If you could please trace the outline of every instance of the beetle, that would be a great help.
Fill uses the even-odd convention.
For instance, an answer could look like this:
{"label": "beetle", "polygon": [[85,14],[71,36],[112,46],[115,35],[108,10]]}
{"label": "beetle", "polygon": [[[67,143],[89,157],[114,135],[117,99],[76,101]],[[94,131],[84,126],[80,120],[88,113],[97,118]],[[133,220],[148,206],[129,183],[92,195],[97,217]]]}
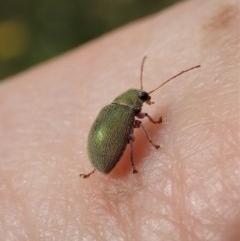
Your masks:
{"label": "beetle", "polygon": [[88,137],[88,154],[91,162],[94,168],[89,174],[80,174],[80,177],[87,178],[94,173],[96,169],[102,173],[107,174],[114,168],[119,161],[125,150],[127,145],[130,144],[131,149],[130,158],[132,166],[132,172],[137,173],[134,162],[133,155],[134,128],[142,128],[148,140],[154,148],[158,149],[160,146],[153,143],[142,123],[139,119],[146,117],[154,124],[158,124],[162,123],[162,117],[155,121],[148,113],[142,112],[142,107],[145,102],[150,105],[155,103],[151,101],[151,94],[173,79],[182,74],[189,71],[201,67],[198,65],[182,71],[165,81],[158,87],[148,92],[143,90],[143,70],[145,61],[148,56],[144,56],[141,64],[140,79],[140,89],[130,89],[116,97],[112,102],[112,103],[104,107],[99,113],[90,130]]}

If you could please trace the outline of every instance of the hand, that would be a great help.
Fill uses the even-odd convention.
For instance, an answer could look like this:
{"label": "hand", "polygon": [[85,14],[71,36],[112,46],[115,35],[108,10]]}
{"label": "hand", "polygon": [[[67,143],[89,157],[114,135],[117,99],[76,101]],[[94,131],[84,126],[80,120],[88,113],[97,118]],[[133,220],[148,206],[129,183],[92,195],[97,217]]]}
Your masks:
{"label": "hand", "polygon": [[[239,9],[237,4],[228,0],[213,1],[192,1],[184,2],[104,36],[54,60],[48,62],[14,77],[0,85],[0,196],[0,237],[4,240],[182,240],[239,240],[240,167],[239,162],[239,56],[238,21]],[[159,126],[143,120],[144,125],[155,143],[160,144],[160,150],[154,150],[140,130],[135,132],[134,153],[138,174],[132,175],[129,148],[111,175],[104,175],[97,172],[87,179],[80,179],[79,174],[92,170],[87,154],[86,147],[88,131],[98,112],[104,106],[110,103],[118,94],[132,87],[139,88],[139,76],[142,57],[148,55],[143,75],[144,90],[149,91],[183,69],[199,64],[203,66],[179,77],[152,94],[153,105],[143,107],[143,111],[149,114],[154,118],[163,117],[163,123]]]}

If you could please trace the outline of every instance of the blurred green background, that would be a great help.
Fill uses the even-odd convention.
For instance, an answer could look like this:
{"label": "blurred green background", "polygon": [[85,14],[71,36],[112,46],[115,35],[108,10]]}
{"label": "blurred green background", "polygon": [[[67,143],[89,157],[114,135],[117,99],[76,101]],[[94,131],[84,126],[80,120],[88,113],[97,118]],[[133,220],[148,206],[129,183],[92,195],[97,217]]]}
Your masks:
{"label": "blurred green background", "polygon": [[12,75],[33,65],[77,46],[113,29],[133,20],[158,11],[180,0],[0,0],[0,80],[8,76]]}

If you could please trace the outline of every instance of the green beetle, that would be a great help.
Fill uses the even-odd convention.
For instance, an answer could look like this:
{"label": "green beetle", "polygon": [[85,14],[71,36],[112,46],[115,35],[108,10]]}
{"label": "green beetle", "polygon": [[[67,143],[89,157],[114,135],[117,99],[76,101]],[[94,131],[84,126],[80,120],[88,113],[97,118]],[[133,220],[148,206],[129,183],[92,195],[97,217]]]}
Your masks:
{"label": "green beetle", "polygon": [[140,74],[141,89],[130,89],[115,98],[111,104],[104,107],[98,115],[92,126],[88,136],[88,152],[90,160],[94,168],[89,174],[80,174],[81,177],[86,178],[95,172],[96,169],[101,172],[107,174],[113,169],[120,159],[127,145],[130,144],[131,148],[131,160],[133,171],[133,173],[137,173],[134,163],[133,157],[132,144],[134,140],[133,132],[135,128],[141,127],[144,131],[149,142],[158,150],[159,145],[154,144],[144,127],[139,119],[146,117],[154,124],[159,124],[163,121],[161,117],[156,122],[146,113],[141,112],[143,103],[152,104],[150,94],[158,89],[171,80],[184,73],[193,69],[200,67],[200,64],[189,69],[183,71],[172,77],[161,84],[161,85],[149,92],[143,91],[142,80],[143,67],[147,56],[144,56],[141,66],[141,76]]}

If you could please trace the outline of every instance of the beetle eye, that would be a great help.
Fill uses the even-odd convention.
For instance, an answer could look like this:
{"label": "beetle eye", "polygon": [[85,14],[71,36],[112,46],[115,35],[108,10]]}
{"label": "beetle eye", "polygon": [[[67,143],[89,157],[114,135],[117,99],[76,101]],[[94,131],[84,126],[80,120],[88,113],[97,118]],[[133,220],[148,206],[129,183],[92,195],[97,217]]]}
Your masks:
{"label": "beetle eye", "polygon": [[147,92],[140,92],[139,94],[139,98],[143,101],[147,101],[151,99],[151,98]]}

